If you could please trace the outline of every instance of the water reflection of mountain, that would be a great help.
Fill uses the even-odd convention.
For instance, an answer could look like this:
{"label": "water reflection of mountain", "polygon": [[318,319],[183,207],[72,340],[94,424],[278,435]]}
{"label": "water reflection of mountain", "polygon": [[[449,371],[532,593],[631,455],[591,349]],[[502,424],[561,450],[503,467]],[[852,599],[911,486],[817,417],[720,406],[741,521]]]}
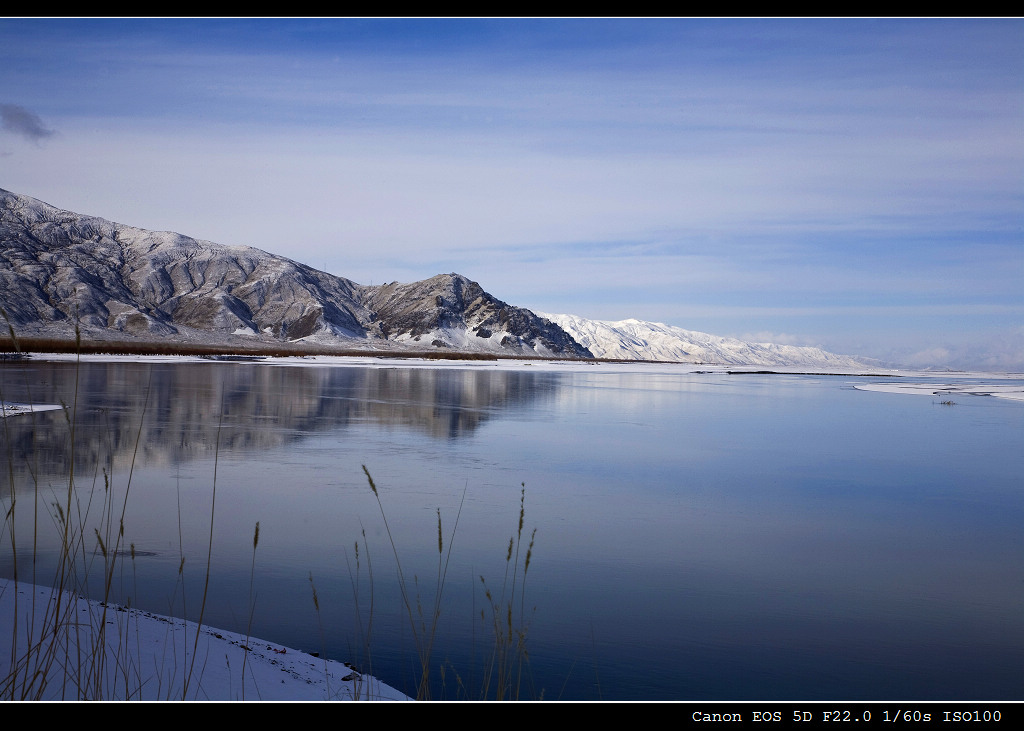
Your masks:
{"label": "water reflection of mountain", "polygon": [[[552,374],[510,370],[406,368],[296,367],[233,363],[84,363],[80,365],[28,361],[0,365],[0,394],[6,402],[61,403],[74,410],[75,473],[90,480],[104,469],[126,470],[134,458],[136,466],[173,464],[214,455],[218,443],[224,451],[269,450],[310,435],[367,423],[411,428],[439,439],[453,439],[470,434],[495,414],[553,397],[558,381]],[[27,478],[66,475],[71,465],[69,412],[59,410],[7,418],[2,425],[0,464],[6,482],[13,466],[16,484],[22,486]]]}

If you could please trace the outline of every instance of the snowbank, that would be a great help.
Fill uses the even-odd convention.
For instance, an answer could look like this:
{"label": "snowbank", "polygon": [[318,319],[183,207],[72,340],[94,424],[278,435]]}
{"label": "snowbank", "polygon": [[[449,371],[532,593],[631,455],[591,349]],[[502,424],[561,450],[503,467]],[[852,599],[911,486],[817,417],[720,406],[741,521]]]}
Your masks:
{"label": "snowbank", "polygon": [[[346,664],[323,659],[270,642],[143,611],[103,604],[47,588],[0,578],[0,699],[67,700],[187,700],[204,701],[264,700],[281,701],[350,700],[408,701],[409,697]],[[10,666],[13,648],[19,660],[13,683]],[[49,666],[44,679],[28,680],[42,666]]]}

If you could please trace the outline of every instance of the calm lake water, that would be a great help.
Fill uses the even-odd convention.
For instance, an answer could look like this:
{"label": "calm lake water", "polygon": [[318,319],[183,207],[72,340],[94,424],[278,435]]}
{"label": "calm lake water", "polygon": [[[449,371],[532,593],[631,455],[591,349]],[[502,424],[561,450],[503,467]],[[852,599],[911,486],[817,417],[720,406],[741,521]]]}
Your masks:
{"label": "calm lake water", "polygon": [[[209,554],[210,582],[203,623],[354,663],[413,695],[418,677],[415,638],[399,590],[390,530],[415,613],[417,595],[429,625],[439,576],[438,513],[448,560],[434,647],[435,697],[454,698],[478,692],[493,643],[492,614],[483,590],[500,595],[522,501],[525,509],[513,624],[526,626],[529,663],[518,695],[548,699],[801,700],[826,699],[1024,699],[1024,403],[966,395],[950,407],[936,398],[854,390],[874,377],[702,373],[669,365],[475,366],[387,365],[308,366],[213,362],[0,362],[0,395],[6,402],[66,403],[70,410],[42,412],[2,421],[3,511],[17,498],[14,520],[3,527],[0,575],[14,574],[13,526],[20,580],[50,582],[57,548],[53,503],[67,501],[69,472],[74,469],[75,525],[84,527],[87,557],[99,564],[94,528],[112,545],[124,503],[124,558],[113,579],[118,602],[198,620]],[[95,593],[103,583],[94,567],[80,572]],[[537,529],[524,586],[521,566],[533,529]],[[33,495],[41,510],[33,565]],[[386,521],[362,471],[365,464],[377,486]],[[99,521],[105,500],[116,505],[110,525]]]}

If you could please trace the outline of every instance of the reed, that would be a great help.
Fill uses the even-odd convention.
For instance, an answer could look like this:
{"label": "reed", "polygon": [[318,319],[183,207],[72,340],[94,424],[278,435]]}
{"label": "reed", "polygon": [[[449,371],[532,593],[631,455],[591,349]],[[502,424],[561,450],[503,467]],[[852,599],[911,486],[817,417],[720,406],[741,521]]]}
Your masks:
{"label": "reed", "polygon": [[[536,535],[536,528],[531,532],[520,569],[520,555],[524,538],[525,496],[525,483],[522,487],[518,527],[508,544],[505,572],[499,593],[496,597],[487,586],[485,578],[480,577],[491,614],[489,624],[493,636],[494,644],[490,662],[487,667],[481,689],[483,697],[493,697],[496,701],[521,698],[524,671],[528,669],[529,657],[526,645],[529,622],[526,611],[525,595],[526,581]],[[488,623],[487,610],[481,610],[481,621]]]}
{"label": "reed", "polygon": [[249,659],[251,631],[255,610],[255,594],[254,590],[255,576],[255,564],[256,552],[259,542],[260,522],[257,520],[254,530],[252,560],[250,568],[249,597],[247,606],[249,610],[247,618],[246,631],[246,638],[244,650],[242,669],[242,700],[245,700],[245,677]]}
{"label": "reed", "polygon": [[[0,502],[4,509],[0,538],[11,549],[14,592],[21,582],[52,587],[44,611],[16,609],[6,674],[0,675],[0,700],[69,699],[141,699],[144,684],[155,683],[161,699],[190,699],[200,696],[204,666],[198,650],[198,634],[168,648],[172,666],[155,674],[139,662],[138,638],[111,600],[127,580],[133,585],[128,597],[137,596],[136,545],[126,540],[126,515],[147,412],[144,406],[135,433],[134,450],[124,480],[106,468],[84,476],[74,459],[78,433],[79,359],[72,398],[61,408],[70,451],[68,472],[56,495],[47,498],[50,489],[33,476],[30,491],[16,484],[13,450],[6,419],[1,419],[7,467]],[[438,660],[442,607],[466,492],[447,531],[439,508],[436,512],[436,557],[432,592],[425,596],[418,577],[407,578],[385,507],[385,499],[365,464],[362,470],[375,500],[395,562],[402,612],[410,630],[419,671],[414,696],[427,701],[451,693],[458,699],[516,700],[529,693],[538,698],[529,680],[528,628],[532,610],[527,611],[526,586],[536,531],[525,530],[525,483],[521,489],[518,523],[505,552],[505,574],[493,590],[483,576],[479,577],[487,608],[468,622],[481,622],[489,636],[482,673],[463,676],[446,660]],[[348,568],[356,610],[356,659],[368,676],[373,676],[373,635],[379,604],[366,529],[354,543],[354,567]],[[197,608],[200,626],[206,611],[213,563],[220,424],[214,452],[214,468],[202,595]],[[247,607],[245,656],[241,668],[242,696],[245,700],[249,642],[256,605],[256,558],[261,526],[257,521],[253,535]],[[49,522],[59,540],[58,557],[46,578],[38,561],[39,541]],[[172,603],[187,614],[184,550],[179,493],[178,524],[180,558]],[[25,544],[18,533],[21,500],[30,500],[31,556],[18,556]],[[323,645],[323,626],[318,590],[310,573],[309,582]],[[19,354],[21,343],[8,322],[10,347]],[[84,605],[97,614],[82,622],[74,615]],[[368,697],[370,691],[356,680],[355,698]],[[76,329],[76,354],[82,355],[81,333]],[[99,600],[99,605],[78,603],[79,596]],[[0,408],[7,404],[0,380]],[[34,591],[24,601],[40,602]],[[20,418],[36,419],[34,412]]]}
{"label": "reed", "polygon": [[[18,537],[20,506],[14,453],[7,420],[3,418],[4,450],[7,466],[0,504],[6,503],[0,534],[8,533],[12,579],[7,590],[13,592],[15,608],[6,673],[0,676],[0,700],[68,699],[73,700],[140,698],[144,684],[154,682],[153,669],[140,666],[138,636],[124,621],[131,603],[119,608],[111,600],[126,580],[124,556],[130,558],[132,583],[135,587],[135,543],[125,547],[125,520],[149,397],[144,398],[125,484],[119,489],[113,473],[105,467],[91,476],[81,474],[75,459],[78,442],[79,360],[70,403],[61,403],[67,436],[69,464],[59,492],[48,498],[39,482],[38,464],[32,471],[30,489],[20,497],[31,501],[31,557],[19,556],[22,544]],[[196,666],[195,645],[190,652],[185,646],[182,681],[177,681],[178,666],[170,671],[171,677],[156,676],[155,683],[166,690],[163,698],[188,697],[202,679],[202,665]],[[48,578],[43,576],[38,556],[47,518],[54,530],[58,545]],[[25,592],[27,607],[21,605],[22,587],[28,578],[29,585],[50,587],[42,608],[36,591]],[[206,577],[208,586],[213,536],[213,507]],[[37,432],[35,411],[16,418],[32,420],[32,436]],[[20,343],[8,321],[10,336],[16,352],[20,353]],[[6,408],[7,401],[0,382],[0,408]],[[24,578],[21,569],[28,562],[31,574]],[[184,563],[183,554],[178,575],[182,582]],[[80,346],[80,333],[76,326],[76,344]]]}
{"label": "reed", "polygon": [[[543,691],[536,693],[529,669],[528,632],[533,610],[526,611],[526,580],[533,553],[536,529],[530,532],[527,542],[525,531],[525,482],[521,486],[520,505],[517,528],[510,538],[505,555],[505,572],[497,594],[492,593],[484,577],[479,576],[487,607],[479,616],[489,643],[479,678],[465,678],[447,660],[439,661],[435,655],[437,645],[442,602],[454,543],[465,500],[465,490],[446,542],[441,513],[437,508],[437,573],[432,597],[428,596],[425,603],[415,576],[412,588],[407,581],[395,539],[390,527],[379,488],[365,465],[362,469],[377,503],[386,536],[395,560],[398,585],[405,616],[411,632],[419,667],[415,696],[418,700],[435,700],[435,692],[445,693],[450,675],[455,675],[452,685],[456,700],[520,700],[529,691],[531,699],[543,699]],[[368,657],[370,647],[368,633],[365,648]],[[373,573],[370,569],[369,576],[372,597]],[[358,588],[358,579],[353,579],[353,587]],[[434,678],[438,679],[439,688],[434,688]],[[368,624],[372,623],[372,602]],[[359,603],[356,593],[357,616]]]}

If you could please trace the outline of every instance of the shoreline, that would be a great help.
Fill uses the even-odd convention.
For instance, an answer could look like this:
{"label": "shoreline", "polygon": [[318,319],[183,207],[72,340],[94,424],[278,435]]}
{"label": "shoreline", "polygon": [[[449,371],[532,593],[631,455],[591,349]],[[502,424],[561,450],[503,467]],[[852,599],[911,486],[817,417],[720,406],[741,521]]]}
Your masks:
{"label": "shoreline", "polygon": [[[436,357],[385,354],[220,356],[175,354],[137,354],[40,352],[28,354],[10,363],[41,362],[65,362],[201,363],[227,365],[258,364],[294,367],[338,367],[517,370],[526,368],[545,371],[575,371],[596,368],[604,372],[621,372],[675,375],[788,375],[887,379],[884,383],[853,384],[855,390],[900,394],[951,396],[987,396],[1009,401],[1024,402],[1024,373],[973,371],[934,371],[913,369],[869,368],[854,373],[847,368],[809,368],[805,366],[788,366],[767,367],[759,365],[713,364],[657,361],[586,360],[543,358],[448,359]],[[60,405],[35,405],[18,402],[0,402],[0,418],[60,408]],[[919,379],[940,379],[945,382],[919,382]],[[1005,384],[1004,381],[1020,381],[1020,384]]]}
{"label": "shoreline", "polygon": [[[71,592],[60,593],[51,588],[0,578],[0,662],[0,680],[9,678],[13,634],[17,625],[19,662],[25,662],[25,647],[34,647],[27,664],[30,675],[36,661],[45,661],[47,650],[55,657],[44,686],[16,680],[11,687],[0,686],[5,700],[21,700],[262,701],[409,701],[410,697],[343,662],[324,659],[272,642],[154,613],[85,599]],[[53,611],[58,608],[63,616],[54,632]]]}

